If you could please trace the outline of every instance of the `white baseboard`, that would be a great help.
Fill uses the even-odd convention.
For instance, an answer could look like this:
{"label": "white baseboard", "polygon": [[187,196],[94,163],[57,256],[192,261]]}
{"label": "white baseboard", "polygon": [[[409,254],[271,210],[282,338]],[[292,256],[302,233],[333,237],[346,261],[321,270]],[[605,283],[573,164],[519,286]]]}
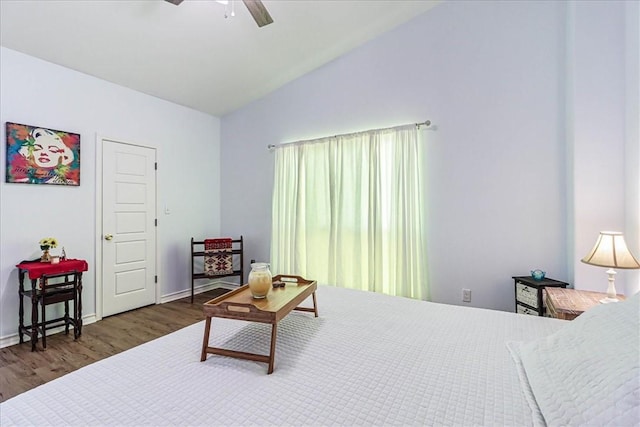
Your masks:
{"label": "white baseboard", "polygon": [[[231,282],[227,282],[221,279],[217,280],[214,280],[204,284],[194,287],[194,294],[199,294],[213,289],[220,288],[229,289],[231,290],[236,289],[240,286],[238,284]],[[190,289],[185,290],[162,296],[160,302],[162,304],[184,298],[189,297],[191,294]]]}
{"label": "white baseboard", "polygon": [[[11,346],[19,343],[19,336],[17,332],[14,334],[3,337],[0,337],[0,348]],[[96,322],[96,314],[91,314],[89,315],[83,316],[83,326]],[[47,329],[47,336],[49,336],[61,332],[65,330],[65,326],[61,326],[51,329]],[[30,342],[30,335],[26,334],[23,334],[23,338],[24,342]]]}

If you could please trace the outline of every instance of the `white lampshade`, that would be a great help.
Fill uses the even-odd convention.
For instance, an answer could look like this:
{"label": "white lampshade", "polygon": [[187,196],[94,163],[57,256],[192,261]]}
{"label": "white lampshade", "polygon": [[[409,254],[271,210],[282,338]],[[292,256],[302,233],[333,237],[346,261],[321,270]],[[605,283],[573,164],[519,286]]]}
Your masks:
{"label": "white lampshade", "polygon": [[597,241],[590,253],[581,260],[584,263],[597,266],[622,269],[636,269],[640,268],[640,264],[629,251],[625,242],[623,234],[619,232],[601,231]]}

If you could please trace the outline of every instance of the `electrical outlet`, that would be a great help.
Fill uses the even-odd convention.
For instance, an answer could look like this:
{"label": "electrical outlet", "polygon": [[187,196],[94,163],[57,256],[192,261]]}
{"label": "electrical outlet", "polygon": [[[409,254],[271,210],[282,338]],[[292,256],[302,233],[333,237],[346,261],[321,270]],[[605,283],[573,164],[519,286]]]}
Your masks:
{"label": "electrical outlet", "polygon": [[462,289],[462,301],[465,302],[471,302],[471,290],[469,289]]}

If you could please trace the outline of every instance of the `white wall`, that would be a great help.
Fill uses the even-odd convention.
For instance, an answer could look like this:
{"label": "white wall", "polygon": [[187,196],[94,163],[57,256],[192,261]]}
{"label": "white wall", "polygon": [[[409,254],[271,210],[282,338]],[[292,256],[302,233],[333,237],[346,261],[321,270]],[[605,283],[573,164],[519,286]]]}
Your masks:
{"label": "white wall", "polygon": [[[87,259],[90,269],[84,276],[83,313],[89,317],[96,312],[95,299],[96,270],[95,245],[97,241],[96,230],[95,194],[96,134],[156,148],[159,167],[157,182],[158,218],[158,271],[162,296],[186,290],[190,287],[189,238],[218,234],[220,227],[219,197],[220,185],[220,122],[218,118],[127,89],[2,47],[0,51],[0,117],[3,124],[1,138],[4,144],[4,122],[9,121],[81,133],[81,186],[74,187],[16,184],[5,183],[5,149],[0,150],[0,163],[3,167],[0,191],[0,340],[10,341],[17,330],[18,317],[17,272],[14,265],[21,260],[34,258],[39,252],[38,241],[44,236],[54,236],[65,247],[69,257]],[[170,208],[171,215],[164,215],[164,207]],[[26,318],[31,318],[27,309]]]}
{"label": "white wall", "polygon": [[[569,56],[571,60],[567,81],[573,92],[567,99],[568,108],[572,111],[572,120],[566,121],[572,129],[572,138],[567,142],[573,146],[571,204],[574,237],[569,250],[576,288],[604,292],[607,287],[607,276],[604,268],[587,265],[579,261],[592,249],[601,230],[623,231],[631,249],[638,256],[640,218],[636,207],[640,196],[638,177],[638,79],[637,2],[568,2],[569,38],[574,42],[569,45]],[[637,274],[618,269],[616,288],[619,293],[632,294],[640,289]],[[628,15],[637,17],[635,23]]]}
{"label": "white wall", "polygon": [[222,227],[229,232],[247,236],[248,258],[269,260],[273,158],[266,145],[432,119],[438,130],[425,131],[428,160],[428,261],[433,301],[461,304],[461,288],[470,288],[474,294],[471,305],[513,311],[513,275],[527,275],[531,269],[543,268],[552,279],[569,280],[566,259],[566,205],[564,95],[564,57],[566,8],[562,2],[445,2],[429,12],[254,103],[222,119],[222,216]]}
{"label": "white wall", "polygon": [[[638,55],[640,13],[636,2],[607,1],[577,2],[486,2],[448,2],[258,101],[222,119],[222,172],[231,183],[222,188],[222,224],[226,230],[247,235],[250,258],[269,260],[273,155],[266,150],[266,145],[430,119],[436,124],[438,130],[426,131],[428,158],[429,267],[433,301],[460,304],[460,288],[472,288],[474,306],[513,310],[512,275],[523,275],[533,268],[545,269],[549,277],[571,282],[576,288],[606,291],[604,270],[580,263],[602,229],[623,230],[633,251],[640,256],[640,199],[638,130],[639,76]],[[638,272],[618,271],[618,291],[630,294],[640,289]]]}
{"label": "white wall", "polygon": [[[626,35],[625,43],[626,61],[626,137],[625,154],[626,162],[625,169],[626,175],[625,180],[626,188],[626,227],[628,246],[640,261],[640,2],[629,2],[625,3]],[[626,295],[630,295],[640,291],[640,270],[627,271]]]}

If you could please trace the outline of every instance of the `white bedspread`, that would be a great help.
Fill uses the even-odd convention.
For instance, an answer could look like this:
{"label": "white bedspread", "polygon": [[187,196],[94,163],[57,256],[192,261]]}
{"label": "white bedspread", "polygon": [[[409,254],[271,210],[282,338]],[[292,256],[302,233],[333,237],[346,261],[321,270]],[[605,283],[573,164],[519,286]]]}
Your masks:
{"label": "white bedspread", "polygon": [[[319,319],[308,313],[293,312],[279,324],[274,373],[266,375],[267,364],[212,355],[204,362],[199,362],[204,326],[202,322],[81,369],[0,404],[0,425],[295,425],[523,425],[544,424],[542,418],[530,408],[519,381],[516,366],[506,345],[507,341],[527,341],[550,334],[567,322],[510,313],[430,303],[364,292],[320,286],[318,290]],[[270,325],[213,318],[210,345],[252,352],[268,353]]]}
{"label": "white bedspread", "polygon": [[535,397],[535,406],[542,414],[547,424],[551,426],[640,426],[640,292],[623,302],[595,306],[556,332],[534,341],[510,344],[516,360],[526,376],[522,377]]}

